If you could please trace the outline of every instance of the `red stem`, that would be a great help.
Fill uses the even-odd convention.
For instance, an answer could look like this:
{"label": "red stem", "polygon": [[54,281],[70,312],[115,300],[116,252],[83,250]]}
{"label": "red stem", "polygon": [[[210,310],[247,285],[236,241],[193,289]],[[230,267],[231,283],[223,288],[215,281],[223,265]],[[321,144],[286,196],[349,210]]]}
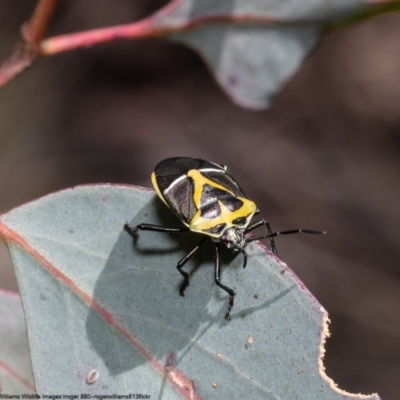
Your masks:
{"label": "red stem", "polygon": [[0,87],[3,86],[26,69],[31,66],[39,54],[39,45],[43,38],[46,31],[55,7],[57,0],[39,0],[36,6],[30,21],[22,26],[22,41],[16,44],[11,55],[0,65]]}
{"label": "red stem", "polygon": [[[178,6],[182,0],[173,0],[159,12],[141,21],[130,24],[92,30],[53,37],[42,41],[56,4],[57,0],[39,0],[31,19],[27,25],[23,27],[23,34],[24,42],[18,44],[11,55],[0,67],[0,87],[30,66],[39,55],[47,56],[74,49],[87,47],[120,39],[133,39],[160,36],[192,29],[200,25],[216,23],[257,24],[284,25],[296,25],[323,24],[324,21],[284,20],[252,15],[218,15],[202,17],[174,25],[164,25],[160,23],[173,8]],[[399,0],[365,0],[371,4],[395,2]]]}
{"label": "red stem", "polygon": [[30,43],[37,49],[45,34],[52,15],[56,5],[57,0],[39,0],[37,5],[30,20],[23,28],[23,37],[26,42]]}
{"label": "red stem", "polygon": [[157,20],[152,16],[141,21],[135,23],[92,30],[57,36],[44,40],[40,46],[40,51],[41,55],[49,56],[54,54],[79,48],[92,46],[96,44],[109,42],[114,40],[129,39],[134,39],[160,36],[192,29],[200,25],[220,23],[253,24],[292,25],[292,24],[303,25],[313,23],[312,21],[282,20],[265,17],[257,17],[253,15],[215,15],[194,19],[178,25],[159,25]]}

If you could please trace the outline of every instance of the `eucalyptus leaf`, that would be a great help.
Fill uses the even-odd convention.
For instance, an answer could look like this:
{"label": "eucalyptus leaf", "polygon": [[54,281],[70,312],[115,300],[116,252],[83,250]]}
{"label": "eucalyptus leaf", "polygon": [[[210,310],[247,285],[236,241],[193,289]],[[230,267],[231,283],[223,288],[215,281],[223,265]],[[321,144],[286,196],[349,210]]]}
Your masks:
{"label": "eucalyptus leaf", "polygon": [[0,393],[4,394],[15,395],[23,393],[29,394],[35,392],[31,367],[28,343],[26,332],[25,321],[20,298],[18,294],[0,290],[0,385]]}
{"label": "eucalyptus leaf", "polygon": [[151,17],[151,27],[161,30],[165,28],[167,38],[185,44],[198,52],[209,66],[219,84],[234,101],[243,106],[255,109],[266,108],[270,103],[271,99],[297,70],[305,57],[316,44],[324,26],[329,21],[336,20],[372,6],[373,0],[196,0],[173,0],[164,8]]}
{"label": "eucalyptus leaf", "polygon": [[183,298],[177,292],[183,278],[175,268],[177,261],[199,242],[201,235],[192,233],[165,234],[154,232],[140,232],[135,240],[122,229],[126,221],[133,225],[143,222],[179,227],[181,223],[150,190],[131,186],[105,185],[91,185],[78,187],[53,194],[18,208],[0,217],[0,232],[10,248],[25,310],[34,376],[37,393],[70,394],[135,394],[150,395],[152,399],[226,399],[230,398],[308,400],[379,399],[378,395],[364,396],[351,394],[338,390],[330,379],[325,376],[322,365],[323,343],[327,335],[327,313],[291,270],[261,244],[253,243],[246,248],[249,258],[246,269],[242,269],[242,258],[226,250],[222,252],[223,267],[222,282],[237,290],[230,323],[224,319],[228,295],[214,284],[213,243],[203,248],[184,268],[190,272],[191,280]]}

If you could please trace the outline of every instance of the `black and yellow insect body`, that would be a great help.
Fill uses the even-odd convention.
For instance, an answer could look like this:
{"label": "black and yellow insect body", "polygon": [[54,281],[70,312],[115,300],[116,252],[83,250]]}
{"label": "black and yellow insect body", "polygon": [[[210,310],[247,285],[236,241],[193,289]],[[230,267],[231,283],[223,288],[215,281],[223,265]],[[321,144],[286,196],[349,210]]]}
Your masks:
{"label": "black and yellow insect body", "polygon": [[[240,252],[244,255],[244,263],[242,267],[246,267],[247,257],[245,250],[246,244],[252,241],[269,238],[271,250],[277,254],[273,238],[280,234],[290,234],[300,232],[318,234],[325,232],[299,229],[288,231],[272,233],[269,223],[264,219],[251,223],[253,216],[259,212],[254,202],[248,199],[233,177],[229,174],[226,166],[220,165],[203,160],[184,157],[176,157],[161,161],[155,168],[151,178],[154,187],[159,197],[177,216],[185,226],[184,228],[170,228],[144,223],[131,228],[126,222],[124,229],[133,236],[140,230],[145,230],[163,232],[183,232],[192,231],[205,235],[202,241],[184,257],[178,263],[177,268],[185,279],[179,291],[182,296],[189,283],[189,276],[182,268],[204,242],[208,235],[215,243],[215,281],[217,285],[228,293],[230,298],[225,318],[230,320],[230,312],[234,302],[235,291],[220,282],[220,266],[219,243],[224,243],[227,247]],[[262,225],[266,227],[267,235],[257,238],[249,237],[247,234]]]}

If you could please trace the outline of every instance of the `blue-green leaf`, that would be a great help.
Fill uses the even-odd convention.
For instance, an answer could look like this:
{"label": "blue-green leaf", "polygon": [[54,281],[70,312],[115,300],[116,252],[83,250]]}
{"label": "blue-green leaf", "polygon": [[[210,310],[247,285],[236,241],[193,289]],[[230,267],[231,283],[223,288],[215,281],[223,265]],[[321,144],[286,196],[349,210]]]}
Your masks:
{"label": "blue-green leaf", "polygon": [[0,394],[16,395],[22,393],[34,393],[35,389],[33,381],[25,323],[21,302],[19,295],[15,293],[0,290],[0,387]]}
{"label": "blue-green leaf", "polygon": [[374,5],[372,0],[208,0],[173,0],[167,6],[152,17],[152,26],[159,29],[163,28],[169,32],[166,37],[191,47],[203,57],[219,84],[234,101],[243,106],[255,109],[264,108],[270,104],[272,98],[292,76],[318,41],[322,30],[327,23],[351,15],[359,11],[369,9]]}
{"label": "blue-green leaf", "polygon": [[[322,367],[323,343],[327,335],[327,313],[289,268],[262,245],[253,243],[246,248],[250,258],[247,267],[243,270],[241,254],[236,257],[226,249],[222,254],[223,264],[222,283],[236,289],[235,303],[230,323],[224,319],[228,297],[214,282],[212,241],[185,268],[191,273],[191,280],[183,298],[177,292],[183,278],[175,268],[177,261],[202,239],[199,234],[168,234],[141,231],[135,241],[122,228],[127,220],[133,225],[145,222],[178,227],[181,223],[150,190],[127,186],[95,185],[78,187],[53,194],[18,208],[1,217],[0,232],[11,250],[26,317],[35,383],[38,393],[148,395],[152,398],[225,399],[229,398],[333,400],[366,398],[339,391],[325,375]],[[377,400],[377,394],[366,397]]]}

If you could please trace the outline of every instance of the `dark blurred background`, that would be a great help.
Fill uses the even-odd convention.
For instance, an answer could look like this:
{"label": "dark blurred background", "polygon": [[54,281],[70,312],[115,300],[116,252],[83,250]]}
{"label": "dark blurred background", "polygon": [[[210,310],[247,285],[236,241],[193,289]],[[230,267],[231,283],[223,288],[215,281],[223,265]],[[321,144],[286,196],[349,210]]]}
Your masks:
{"label": "dark blurred background", "polygon": [[[326,229],[328,236],[295,235],[277,239],[277,245],[282,259],[295,271],[330,314],[332,335],[326,346],[325,365],[328,373],[342,389],[356,393],[378,392],[384,400],[397,400],[400,396],[400,242],[400,12],[380,16],[326,35],[279,95],[269,110],[258,112],[246,110],[232,103],[216,84],[198,55],[183,46],[160,40],[113,43],[42,59],[0,92],[0,211],[5,212],[26,202],[55,191],[79,184],[102,182],[127,183],[151,187],[150,174],[158,161],[169,156],[194,156],[226,164],[250,197],[254,199],[275,230],[297,228]],[[62,0],[59,4],[49,35],[125,23],[143,18],[168,1],[88,0]],[[31,0],[2,0],[0,7],[0,59],[7,57],[18,38],[21,23],[29,18],[36,2]],[[17,290],[10,259],[4,245],[0,249],[0,287]]]}

